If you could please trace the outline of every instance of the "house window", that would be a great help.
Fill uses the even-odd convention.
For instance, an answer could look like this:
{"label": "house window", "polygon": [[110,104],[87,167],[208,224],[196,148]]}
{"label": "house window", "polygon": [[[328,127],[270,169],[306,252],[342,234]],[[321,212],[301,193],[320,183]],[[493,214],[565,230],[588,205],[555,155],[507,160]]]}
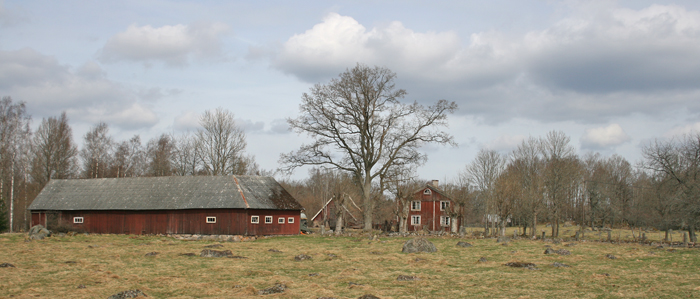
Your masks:
{"label": "house window", "polygon": [[428,195],[432,194],[431,190],[429,189],[425,189],[423,193],[426,195]]}
{"label": "house window", "polygon": [[414,211],[420,211],[421,209],[421,201],[412,201],[411,204],[411,210]]}
{"label": "house window", "polygon": [[285,218],[283,217],[279,217],[278,219],[278,223],[280,224],[284,224],[285,222]]}
{"label": "house window", "polygon": [[287,221],[287,222],[291,224],[292,223],[294,223],[294,217],[289,217]]}
{"label": "house window", "polygon": [[441,201],[440,204],[440,210],[443,211],[449,210],[450,202],[448,201]]}
{"label": "house window", "polygon": [[268,224],[272,223],[273,219],[273,217],[271,216],[265,216],[265,223]]}
{"label": "house window", "polygon": [[259,224],[259,216],[251,216],[251,223],[257,224],[258,222]]}
{"label": "house window", "polygon": [[450,224],[450,217],[448,216],[441,216],[440,219],[440,225],[443,226],[449,226]]}
{"label": "house window", "polygon": [[421,223],[421,216],[417,215],[413,215],[412,217],[411,215],[411,224],[414,225],[420,225]]}
{"label": "house window", "polygon": [[206,223],[216,223],[216,217],[212,216],[207,216],[206,219]]}
{"label": "house window", "polygon": [[82,217],[73,217],[73,223],[84,223],[84,218]]}

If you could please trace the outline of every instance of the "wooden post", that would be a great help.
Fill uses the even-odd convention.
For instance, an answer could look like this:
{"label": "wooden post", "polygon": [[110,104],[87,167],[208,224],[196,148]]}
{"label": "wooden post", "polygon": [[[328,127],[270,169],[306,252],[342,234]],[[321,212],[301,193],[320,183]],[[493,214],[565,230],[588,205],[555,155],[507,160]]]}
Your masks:
{"label": "wooden post", "polygon": [[577,241],[577,243],[580,239],[579,237],[580,233],[579,231],[576,231],[575,236],[575,241]]}
{"label": "wooden post", "polygon": [[545,236],[545,231],[542,231],[542,236],[541,238],[544,242]]}
{"label": "wooden post", "polygon": [[321,230],[321,235],[324,235],[325,233],[325,225],[321,224],[320,226]]}
{"label": "wooden post", "polygon": [[688,247],[688,234],[689,233],[685,232],[683,234],[683,245],[684,247]]}

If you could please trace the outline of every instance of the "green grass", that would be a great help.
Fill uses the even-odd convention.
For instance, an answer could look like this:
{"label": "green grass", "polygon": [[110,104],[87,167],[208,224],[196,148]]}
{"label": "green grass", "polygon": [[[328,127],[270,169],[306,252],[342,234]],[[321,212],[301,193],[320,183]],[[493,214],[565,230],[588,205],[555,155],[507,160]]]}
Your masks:
{"label": "green grass", "polygon": [[[364,294],[373,294],[381,298],[616,298],[620,297],[657,298],[700,297],[700,251],[696,249],[676,249],[672,251],[636,244],[612,244],[587,241],[571,246],[523,239],[511,241],[507,247],[491,239],[428,238],[439,248],[437,253],[403,254],[400,249],[407,238],[380,237],[380,241],[371,241],[365,237],[323,237],[316,235],[261,238],[253,242],[223,243],[224,248],[249,259],[208,258],[179,256],[189,252],[198,254],[205,246],[217,243],[209,241],[182,241],[166,237],[146,236],[102,235],[55,237],[39,241],[25,242],[22,234],[2,234],[0,238],[0,261],[14,264],[17,268],[0,268],[0,298],[22,298],[37,297],[104,298],[124,290],[139,289],[153,298],[220,298],[257,297],[257,291],[271,286],[278,282],[286,284],[289,289],[284,293],[264,297],[305,298],[329,297],[356,298]],[[540,270],[513,268],[502,265],[514,261],[534,262]],[[543,254],[547,245],[572,251],[569,256]],[[398,275],[418,276],[419,281],[396,281]],[[293,257],[303,253],[313,256],[312,260],[297,262]],[[454,246],[459,241],[471,242],[474,247],[462,248]],[[569,264],[571,268],[557,268],[550,265],[554,262]],[[159,252],[158,256],[148,257],[143,255],[153,251]],[[615,260],[605,258],[606,253],[618,256]],[[489,260],[485,263],[478,263],[480,256]],[[281,253],[269,252],[277,248]],[[87,288],[77,289],[82,284]]]}

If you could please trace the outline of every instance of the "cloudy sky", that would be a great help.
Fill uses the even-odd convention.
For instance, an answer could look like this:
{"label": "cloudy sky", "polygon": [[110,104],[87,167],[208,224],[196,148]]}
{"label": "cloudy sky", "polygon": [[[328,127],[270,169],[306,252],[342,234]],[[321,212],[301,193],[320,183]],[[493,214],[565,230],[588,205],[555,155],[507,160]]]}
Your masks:
{"label": "cloudy sky", "polygon": [[[280,153],[295,150],[306,138],[288,131],[285,119],[297,116],[301,95],[315,83],[324,83],[358,62],[386,67],[397,73],[396,85],[408,91],[407,101],[429,105],[439,99],[458,102],[459,110],[451,116],[448,131],[455,136],[458,147],[425,147],[429,162],[419,170],[423,179],[453,179],[482,147],[506,153],[528,136],[540,137],[552,130],[564,131],[581,154],[592,150],[607,155],[618,153],[634,163],[640,159],[640,146],[656,138],[666,138],[700,129],[700,0],[660,1],[546,1],[542,0],[480,1],[94,1],[0,1],[0,96],[11,96],[16,101],[25,101],[36,126],[41,119],[67,111],[77,142],[92,125],[104,120],[117,140],[124,140],[138,133],[144,141],[165,132],[174,134],[196,129],[199,115],[206,110],[221,107],[231,110],[247,132],[248,150],[264,169],[275,169]],[[294,177],[305,178],[305,170],[298,170]]]}

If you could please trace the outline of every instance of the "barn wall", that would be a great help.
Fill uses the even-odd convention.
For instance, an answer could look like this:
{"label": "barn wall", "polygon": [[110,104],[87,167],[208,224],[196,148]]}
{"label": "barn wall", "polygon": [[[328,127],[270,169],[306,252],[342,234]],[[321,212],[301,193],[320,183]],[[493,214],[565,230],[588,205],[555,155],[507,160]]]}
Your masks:
{"label": "barn wall", "polygon": [[[217,235],[290,235],[299,233],[300,211],[224,209],[203,209],[201,210],[167,210],[145,211],[63,211],[59,213],[59,225],[72,226],[76,229],[90,233],[135,234],[194,234]],[[249,215],[259,215],[261,220],[260,225],[251,225]],[[32,224],[41,222],[43,213],[35,212],[32,216]],[[264,216],[273,216],[273,224],[264,224]],[[73,217],[83,217],[84,221],[81,225],[73,223]],[[206,217],[216,217],[216,223],[206,223]],[[285,224],[277,223],[277,217],[285,217]],[[291,224],[287,223],[287,217],[292,217],[296,220]]]}

